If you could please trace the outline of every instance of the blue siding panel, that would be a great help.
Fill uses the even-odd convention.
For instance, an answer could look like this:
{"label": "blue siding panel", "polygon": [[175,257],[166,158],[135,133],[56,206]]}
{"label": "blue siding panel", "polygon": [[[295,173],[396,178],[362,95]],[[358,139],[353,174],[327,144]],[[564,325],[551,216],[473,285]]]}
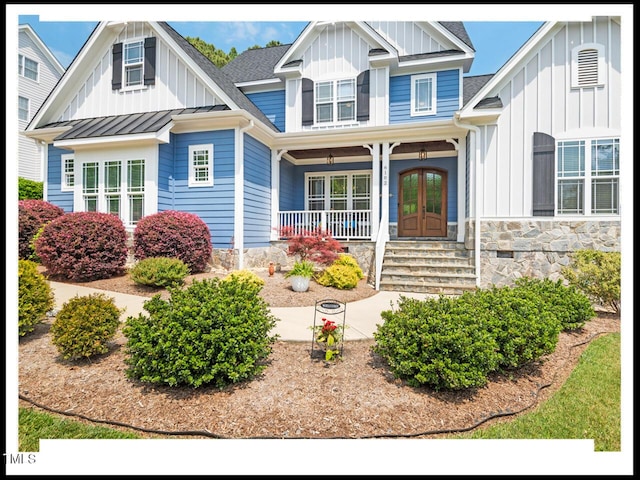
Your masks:
{"label": "blue siding panel", "polygon": [[269,148],[249,135],[244,134],[244,246],[246,248],[269,246],[271,221],[271,153]]}
{"label": "blue siding panel", "polygon": [[49,145],[48,150],[47,172],[45,174],[47,181],[47,186],[46,197],[47,201],[61,208],[68,213],[73,211],[73,191],[61,192],[62,174],[61,156],[64,154],[70,154],[69,150],[59,148]]}
{"label": "blue siding panel", "polygon": [[459,96],[460,74],[458,70],[449,70],[437,72],[436,84],[436,114],[423,116],[411,117],[411,75],[394,76],[390,78],[389,123],[425,122],[452,118],[453,114],[460,108],[459,101]]}
{"label": "blue siding panel", "polygon": [[265,114],[265,115],[281,132],[285,132],[285,90],[278,90],[269,92],[249,93],[245,95]]}
{"label": "blue siding panel", "polygon": [[398,212],[397,203],[399,199],[399,175],[402,171],[413,168],[428,167],[436,167],[447,171],[447,218],[448,222],[457,222],[457,211],[458,207],[457,188],[457,157],[449,157],[424,161],[412,160],[400,160],[390,162],[390,177],[389,190],[390,194],[389,203],[389,221],[393,223],[398,222]]}
{"label": "blue siding panel", "polygon": [[171,134],[169,144],[160,144],[158,151],[159,162],[158,169],[158,210],[161,211],[175,209],[174,195],[174,162],[173,162],[176,139],[175,135]]}
{"label": "blue siding panel", "polygon": [[[175,210],[185,211],[198,215],[209,227],[214,248],[233,248],[234,214],[235,130],[217,131],[198,132],[175,135],[172,140],[174,157],[173,166],[173,173],[174,191],[172,203]],[[214,157],[214,175],[213,186],[201,187],[188,187],[189,161],[188,157],[189,145],[213,143]]]}
{"label": "blue siding panel", "polygon": [[294,198],[295,192],[295,166],[285,159],[281,159],[279,163],[280,173],[279,200],[279,210],[283,211],[294,210],[295,206]]}

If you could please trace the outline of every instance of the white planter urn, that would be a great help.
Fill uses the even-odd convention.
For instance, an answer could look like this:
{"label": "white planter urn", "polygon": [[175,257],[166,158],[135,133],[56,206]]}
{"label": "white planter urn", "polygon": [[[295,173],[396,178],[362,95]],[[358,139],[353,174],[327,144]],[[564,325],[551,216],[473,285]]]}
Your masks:
{"label": "white planter urn", "polygon": [[297,292],[304,292],[308,290],[310,281],[310,278],[303,276],[294,276],[296,275],[290,277],[292,289]]}

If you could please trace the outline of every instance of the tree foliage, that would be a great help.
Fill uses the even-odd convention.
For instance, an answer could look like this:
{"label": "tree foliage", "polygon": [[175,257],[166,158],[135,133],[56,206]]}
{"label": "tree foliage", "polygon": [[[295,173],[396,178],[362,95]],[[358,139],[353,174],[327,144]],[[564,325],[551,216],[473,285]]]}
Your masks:
{"label": "tree foliage", "polygon": [[[221,68],[233,60],[239,55],[235,47],[232,47],[227,54],[222,50],[217,48],[212,44],[210,44],[198,37],[185,37],[185,39],[219,68]],[[265,47],[269,47],[282,45],[280,41],[276,40],[272,40],[267,43]],[[257,44],[248,48],[248,50],[255,49],[261,49],[261,46]]]}

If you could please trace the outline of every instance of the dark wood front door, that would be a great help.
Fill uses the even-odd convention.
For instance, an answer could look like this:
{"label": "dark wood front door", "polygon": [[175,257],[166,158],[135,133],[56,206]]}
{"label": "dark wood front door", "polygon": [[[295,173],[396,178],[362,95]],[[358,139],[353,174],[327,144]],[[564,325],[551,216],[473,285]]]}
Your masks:
{"label": "dark wood front door", "polygon": [[398,236],[410,237],[447,236],[447,171],[435,168],[417,168],[400,173],[398,213]]}

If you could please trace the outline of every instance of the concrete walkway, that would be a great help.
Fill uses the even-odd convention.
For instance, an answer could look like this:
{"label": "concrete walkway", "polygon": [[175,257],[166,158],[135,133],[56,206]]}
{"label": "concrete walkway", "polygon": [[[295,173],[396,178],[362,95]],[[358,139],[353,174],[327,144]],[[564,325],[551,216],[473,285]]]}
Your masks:
{"label": "concrete walkway", "polygon": [[[406,293],[381,291],[376,294],[363,300],[347,303],[345,307],[345,325],[344,340],[372,339],[378,324],[382,323],[380,312],[396,307],[400,294],[407,297],[423,299],[427,298],[427,294]],[[285,307],[271,308],[271,312],[278,320],[274,332],[279,335],[281,340],[298,341],[311,341],[312,337],[311,328],[314,322],[314,315],[316,315],[316,325],[324,318],[330,319],[342,323],[342,314],[334,316],[315,312],[315,305],[304,307]],[[140,313],[149,314],[143,308],[144,302],[150,299],[145,297],[119,293],[57,282],[49,282],[55,297],[55,308],[59,310],[65,302],[76,296],[84,296],[96,293],[101,293],[113,298],[117,307],[125,310],[120,318],[124,321],[128,316],[136,316]]]}

